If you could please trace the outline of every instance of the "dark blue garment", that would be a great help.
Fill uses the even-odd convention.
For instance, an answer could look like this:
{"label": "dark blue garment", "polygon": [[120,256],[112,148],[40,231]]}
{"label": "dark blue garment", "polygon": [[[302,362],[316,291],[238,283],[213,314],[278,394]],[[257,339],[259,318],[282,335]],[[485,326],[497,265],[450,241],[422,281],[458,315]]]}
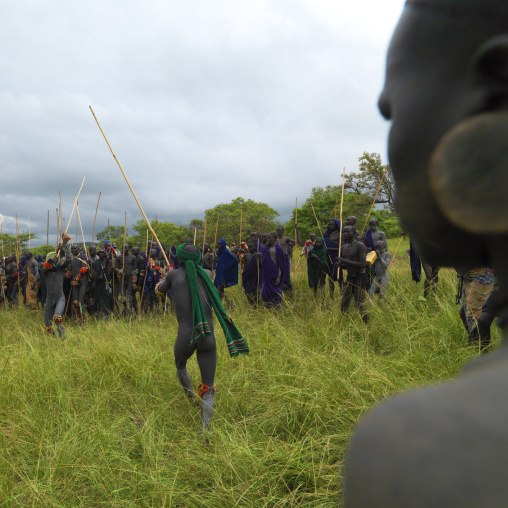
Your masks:
{"label": "dark blue garment", "polygon": [[181,265],[176,255],[176,252],[177,248],[174,244],[171,248],[171,253],[172,253],[174,257],[173,259],[174,263],[174,267],[175,269],[179,269]]}
{"label": "dark blue garment", "polygon": [[412,278],[416,283],[420,282],[421,276],[422,267],[420,258],[413,245],[410,238],[410,263]]}
{"label": "dark blue garment", "polygon": [[255,254],[250,260],[249,264],[245,268],[242,274],[242,282],[245,293],[248,294],[256,292],[260,278],[260,274],[259,265],[261,264],[261,260]]}
{"label": "dark blue garment", "polygon": [[217,259],[216,274],[214,282],[216,286],[230,287],[238,284],[238,260],[227,248],[225,240],[221,238],[219,247],[217,250]]}
{"label": "dark blue garment", "polygon": [[283,287],[284,291],[292,291],[293,287],[290,278],[290,260],[289,255],[285,254],[284,253],[285,269],[285,274],[283,282]]}

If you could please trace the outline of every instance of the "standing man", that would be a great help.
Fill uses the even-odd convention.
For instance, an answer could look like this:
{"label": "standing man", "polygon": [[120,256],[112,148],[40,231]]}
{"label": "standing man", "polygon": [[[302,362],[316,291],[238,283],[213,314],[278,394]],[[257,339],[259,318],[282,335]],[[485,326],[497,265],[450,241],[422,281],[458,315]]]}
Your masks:
{"label": "standing man", "polygon": [[84,253],[80,253],[79,247],[75,244],[71,248],[72,259],[70,265],[72,294],[73,306],[76,312],[77,322],[84,323],[86,314],[86,309],[85,298],[88,285],[88,272],[89,266]]}
{"label": "standing man", "polygon": [[176,253],[181,264],[181,269],[171,271],[155,290],[160,297],[172,289],[174,306],[178,324],[178,332],[174,347],[174,351],[177,376],[189,400],[195,403],[196,397],[186,365],[190,357],[196,352],[201,378],[197,393],[201,399],[201,419],[202,433],[208,430],[214,409],[214,397],[216,389],[214,381],[216,366],[216,346],[212,315],[212,307],[225,334],[230,356],[249,353],[248,345],[232,321],[226,314],[217,291],[211,280],[211,273],[199,266],[201,255],[199,249],[191,244],[183,244],[178,246]]}
{"label": "standing man", "polygon": [[355,239],[357,229],[352,226],[345,226],[342,233],[343,243],[340,257],[336,258],[341,267],[347,269],[348,274],[343,289],[341,305],[341,313],[344,314],[348,308],[352,297],[353,297],[365,323],[369,320],[366,312],[365,312],[363,304],[365,296],[365,290],[362,272],[365,268],[366,264],[366,247]]}
{"label": "standing man", "polygon": [[216,271],[214,283],[218,290],[221,299],[224,298],[224,289],[238,284],[238,259],[228,250],[226,242],[224,239],[219,239],[219,246],[216,251]]}
{"label": "standing man", "polygon": [[330,298],[333,299],[334,295],[335,285],[339,274],[339,285],[342,286],[343,276],[342,271],[336,263],[339,249],[340,234],[341,225],[339,219],[333,219],[328,222],[327,230],[324,234],[324,238],[327,251],[327,264],[329,283]]}
{"label": "standing man", "polygon": [[27,261],[25,269],[25,292],[24,303],[32,308],[37,307],[37,295],[39,288],[40,281],[39,264],[33,257],[31,251],[27,251],[23,254]]}
{"label": "standing man", "polygon": [[[293,287],[290,278],[290,254],[289,247],[295,243],[295,241],[292,237],[283,236],[284,232],[284,226],[278,226],[276,232],[277,230],[277,239],[276,243],[282,249],[284,256],[284,260],[285,266],[283,282],[283,291],[289,291],[291,294],[293,291]],[[301,240],[297,224],[295,224],[295,229],[297,237],[297,243],[301,244]]]}
{"label": "standing man", "polygon": [[255,306],[258,300],[260,279],[261,277],[261,265],[262,253],[257,253],[255,243],[248,243],[248,252],[244,254],[244,265],[242,273],[242,283],[245,293],[250,304]]}

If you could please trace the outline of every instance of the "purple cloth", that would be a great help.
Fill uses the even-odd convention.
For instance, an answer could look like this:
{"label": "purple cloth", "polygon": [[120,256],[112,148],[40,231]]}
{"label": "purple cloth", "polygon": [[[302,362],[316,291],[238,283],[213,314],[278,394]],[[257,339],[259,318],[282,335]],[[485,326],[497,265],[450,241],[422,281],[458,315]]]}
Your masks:
{"label": "purple cloth", "polygon": [[[261,277],[262,284],[262,297],[264,302],[271,304],[277,307],[280,305],[282,298],[284,278],[285,278],[286,267],[283,250],[279,245],[275,244],[276,252],[276,257],[278,266],[274,263],[269,253],[270,245],[266,246],[263,253],[263,257]],[[276,286],[276,281],[279,276],[279,270],[280,272],[280,277],[279,284]]]}
{"label": "purple cloth", "polygon": [[[338,256],[338,251],[327,251],[327,265],[328,273],[333,280],[337,280],[337,272],[338,268],[335,264],[336,259]],[[339,248],[339,243],[335,242],[330,239],[330,233],[328,230],[324,233],[323,238],[324,238],[326,247],[331,248]],[[338,228],[339,232],[341,228],[340,220],[336,219],[332,219],[336,224]],[[342,269],[341,271],[341,278],[342,280]]]}
{"label": "purple cloth", "polygon": [[246,294],[249,294],[255,292],[258,286],[258,281],[260,281],[261,271],[258,272],[258,266],[257,259],[260,259],[254,254],[249,263],[246,267],[242,273],[242,283]]}

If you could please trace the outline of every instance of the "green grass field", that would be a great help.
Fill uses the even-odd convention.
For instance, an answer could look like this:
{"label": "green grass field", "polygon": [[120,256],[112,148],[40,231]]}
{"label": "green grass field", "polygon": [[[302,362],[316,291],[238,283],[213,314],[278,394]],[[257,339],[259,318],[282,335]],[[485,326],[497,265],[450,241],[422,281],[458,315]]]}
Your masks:
{"label": "green grass field", "polygon": [[[250,309],[238,286],[227,291],[236,306],[231,315],[247,339],[252,353],[247,357],[229,358],[222,330],[216,330],[218,352],[216,408],[209,449],[201,438],[199,411],[188,403],[176,378],[172,350],[177,327],[174,315],[146,317],[131,321],[91,321],[83,328],[67,321],[65,344],[43,332],[43,311],[0,311],[0,507],[21,506],[68,507],[224,507],[340,506],[342,467],[348,441],[358,419],[374,404],[393,393],[453,377],[465,363],[479,352],[469,347],[455,304],[456,278],[453,270],[442,270],[436,295],[422,302],[423,286],[411,281],[405,241],[390,268],[391,276],[386,300],[370,308],[370,323],[364,325],[356,308],[351,307],[347,315],[340,316],[338,292],[334,303],[327,298],[324,306],[315,303],[307,285],[304,259],[299,263],[295,278],[296,299],[277,311]],[[200,381],[195,357],[188,366],[195,385]],[[500,341],[497,327],[494,332],[494,347]],[[391,240],[390,252],[394,251],[398,240]]]}

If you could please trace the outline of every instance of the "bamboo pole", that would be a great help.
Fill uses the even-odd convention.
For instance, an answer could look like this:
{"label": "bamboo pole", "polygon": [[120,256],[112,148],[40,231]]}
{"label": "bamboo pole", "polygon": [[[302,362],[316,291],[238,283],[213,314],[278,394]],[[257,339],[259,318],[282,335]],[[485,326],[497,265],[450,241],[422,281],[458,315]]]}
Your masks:
{"label": "bamboo pole", "polygon": [[[214,251],[213,258],[215,258],[215,254],[217,249],[217,238],[218,228],[220,213],[218,213],[217,218],[215,234],[214,247]],[[213,262],[212,260],[212,262],[212,281],[214,277]]]}
{"label": "bamboo pole", "polygon": [[48,209],[47,220],[47,236],[46,253],[46,257],[48,253],[49,239],[49,211]]}
{"label": "bamboo pole", "polygon": [[143,209],[123,169],[119,161],[114,153],[110,144],[104,132],[101,127],[97,118],[91,106],[89,106],[93,116],[110,150],[122,173],[130,189],[147,224],[159,246],[167,264],[169,267],[169,261],[159,240],[157,236],[153,230]]}
{"label": "bamboo pole", "polygon": [[[147,276],[146,275],[146,271],[148,268],[148,254],[145,258],[146,260],[147,266],[145,270],[145,275],[143,281],[143,285],[142,287],[140,300],[139,313],[137,314],[141,315],[142,313],[142,306],[144,291]],[[147,228],[146,233],[146,237],[147,235],[146,242],[146,248],[145,252],[148,253],[148,239],[149,231]]]}
{"label": "bamboo pole", "polygon": [[[80,228],[82,235],[83,244],[83,248],[86,254],[87,254],[86,244],[81,221],[80,219],[79,208],[77,205],[76,210],[77,218],[79,221]],[[76,245],[77,243],[77,237],[76,239]]]}
{"label": "bamboo pole", "polygon": [[320,232],[320,236],[323,237],[323,236],[318,219],[316,213],[312,204],[311,202],[311,205],[316,221],[317,224]]}
{"label": "bamboo pole", "polygon": [[204,255],[204,245],[206,242],[206,237],[207,221],[205,216],[204,231],[203,241],[202,252],[202,258]]}
{"label": "bamboo pole", "polygon": [[371,214],[376,201],[377,197],[382,185],[385,174],[388,168],[388,166],[386,166],[381,178],[380,183],[377,190],[372,204],[368,215],[362,230],[361,234],[363,235],[363,233],[367,224]]}
{"label": "bamboo pole", "polygon": [[[76,233],[75,242],[74,242],[76,246],[78,243],[78,214],[76,214]],[[77,207],[77,201],[76,203],[76,209]]]}
{"label": "bamboo pole", "polygon": [[55,250],[57,249],[59,242],[60,235],[59,224],[59,211],[57,207],[56,209],[57,229],[56,245]]}
{"label": "bamboo pole", "polygon": [[67,233],[67,230],[71,222],[73,214],[79,198],[80,193],[83,187],[86,176],[86,173],[83,178],[83,180],[81,186],[75,199],[74,202],[73,208],[67,224],[67,229],[63,232]]}
{"label": "bamboo pole", "polygon": [[122,284],[121,289],[122,295],[123,297],[124,290],[125,288],[124,284],[125,280],[124,275],[125,261],[125,246],[126,242],[127,224],[127,219],[126,212],[123,213],[125,213],[124,226],[124,235],[122,249]]}
{"label": "bamboo pole", "polygon": [[97,213],[100,199],[101,195],[101,191],[97,202],[95,215],[93,228],[92,239],[92,245],[94,245],[94,236],[96,221]]}
{"label": "bamboo pole", "polygon": [[[339,247],[338,256],[340,259],[341,255],[342,241],[343,219],[343,201],[344,195],[345,173],[345,168],[343,169],[342,190],[341,196],[340,211],[340,220],[339,241]],[[340,278],[340,273],[341,271],[340,266],[337,271],[337,280],[341,279]]]}
{"label": "bamboo pole", "polygon": [[19,230],[18,222],[17,213],[16,216],[16,238],[17,248],[15,249],[16,257],[17,270],[18,288],[18,306],[21,302],[21,296],[20,271],[20,258],[19,253],[20,255]]}
{"label": "bamboo pole", "polygon": [[114,251],[113,246],[110,229],[110,222],[108,217],[108,234],[111,245],[110,250],[111,259],[112,281],[112,314],[114,314],[115,308],[115,292],[114,288],[115,276],[115,270]]}
{"label": "bamboo pole", "polygon": [[2,259],[5,259],[4,250],[4,246],[3,229],[3,220],[0,224],[0,231],[2,246]]}
{"label": "bamboo pole", "polygon": [[196,245],[197,231],[197,227],[195,227],[194,230],[194,239],[193,244]]}

